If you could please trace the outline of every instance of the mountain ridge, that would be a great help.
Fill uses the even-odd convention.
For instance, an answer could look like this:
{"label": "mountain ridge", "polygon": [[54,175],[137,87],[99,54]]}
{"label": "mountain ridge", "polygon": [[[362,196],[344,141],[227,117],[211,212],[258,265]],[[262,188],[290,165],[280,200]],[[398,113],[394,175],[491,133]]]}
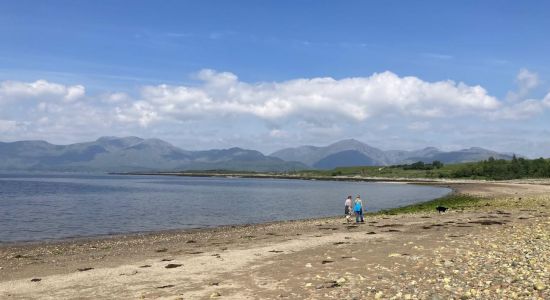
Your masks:
{"label": "mountain ridge", "polygon": [[91,171],[121,172],[132,171],[173,171],[225,169],[236,171],[291,171],[316,168],[321,169],[330,169],[341,166],[377,165],[382,166],[411,163],[418,161],[429,162],[436,160],[446,163],[454,163],[483,160],[492,156],[497,159],[511,159],[512,155],[497,152],[478,147],[446,152],[434,147],[426,147],[422,149],[410,151],[400,150],[382,150],[354,139],[346,139],[324,146],[315,146],[307,145],[283,149],[266,156],[259,151],[237,147],[194,151],[184,150],[158,138],[145,139],[133,136],[120,137],[104,136],[93,141],[62,145],[57,145],[41,140],[6,142],[0,142],[0,170]]}
{"label": "mountain ridge", "polygon": [[[311,167],[317,167],[323,169],[354,165],[384,166],[413,163],[419,161],[427,163],[437,160],[447,164],[478,161],[493,157],[497,159],[511,159],[512,155],[497,152],[479,147],[472,147],[464,149],[446,152],[434,147],[427,147],[417,150],[408,151],[404,150],[382,150],[361,142],[354,139],[346,139],[328,145],[324,147],[312,146],[303,146],[292,148],[287,148],[276,151],[269,155],[286,160],[290,158],[295,161],[301,162]],[[342,152],[347,152],[356,158],[356,164],[347,156],[343,155]],[[363,163],[371,161],[368,165]]]}
{"label": "mountain ridge", "polygon": [[0,142],[0,169],[5,170],[75,171],[125,172],[134,171],[175,171],[221,169],[240,171],[287,171],[308,168],[299,162],[289,162],[273,157],[266,156],[258,151],[235,147],[227,149],[217,149],[197,151],[190,151],[184,150],[160,139],[144,139],[136,137],[101,137],[94,141],[64,145],[56,145],[43,141],[30,141]]}

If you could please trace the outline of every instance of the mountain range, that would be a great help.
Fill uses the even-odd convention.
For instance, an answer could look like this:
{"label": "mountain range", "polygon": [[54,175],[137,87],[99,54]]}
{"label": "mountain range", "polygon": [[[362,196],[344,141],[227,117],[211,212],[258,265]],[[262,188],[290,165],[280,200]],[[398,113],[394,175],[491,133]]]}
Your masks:
{"label": "mountain range", "polygon": [[496,159],[511,159],[513,155],[500,153],[493,151],[477,147],[473,147],[468,149],[446,152],[433,147],[429,147],[419,150],[411,151],[393,150],[385,151],[370,146],[354,139],[349,139],[340,141],[324,147],[308,146],[304,146],[284,149],[274,152],[270,156],[279,158],[288,161],[296,161],[301,162],[313,168],[322,169],[332,169],[336,167],[357,166],[363,165],[368,166],[382,166],[413,163],[419,161],[430,163],[437,160],[447,164],[453,163],[470,162],[483,160],[493,157]]}
{"label": "mountain range", "polygon": [[376,165],[388,165],[410,163],[418,161],[430,162],[438,160],[444,163],[453,163],[482,160],[491,157],[506,159],[511,159],[511,155],[503,154],[480,148],[471,148],[457,151],[445,152],[432,147],[415,151],[381,150],[352,139],[340,141],[325,147],[305,146],[280,150],[267,156],[258,151],[238,148],[191,151],[184,150],[159,139],[144,139],[137,137],[101,137],[95,141],[65,145],[56,145],[43,141],[34,141],[0,142],[0,170],[82,171],[122,172],[141,171],[222,170],[256,171],[260,172],[273,171],[285,171],[309,169],[330,169],[341,166]]}
{"label": "mountain range", "polygon": [[95,171],[118,172],[143,171],[210,170],[214,169],[252,171],[283,171],[308,168],[304,165],[296,162],[287,162],[275,157],[266,156],[257,151],[238,148],[234,148],[218,150],[194,151],[183,150],[159,139],[143,139],[136,137],[100,137],[97,141],[65,145],[55,145],[42,141],[21,141],[9,143],[0,143],[0,169],[7,170],[37,170],[60,171]]}

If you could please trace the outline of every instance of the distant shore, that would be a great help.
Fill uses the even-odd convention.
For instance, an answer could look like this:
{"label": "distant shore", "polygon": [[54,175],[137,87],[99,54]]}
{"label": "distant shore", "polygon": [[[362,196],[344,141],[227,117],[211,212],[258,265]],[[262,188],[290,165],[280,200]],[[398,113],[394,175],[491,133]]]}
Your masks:
{"label": "distant shore", "polygon": [[[550,295],[547,285],[549,273],[543,269],[550,261],[550,185],[498,182],[438,182],[454,189],[456,194],[469,197],[445,214],[439,214],[430,208],[420,206],[408,213],[391,210],[367,217],[367,224],[347,224],[342,217],[338,217],[190,230],[179,230],[53,242],[0,246],[0,298],[15,299],[42,298],[129,298],[204,299],[221,297],[230,299],[327,298],[344,299],[353,295],[357,298],[390,298],[398,294],[427,298],[437,294],[441,299],[465,297],[479,298],[490,292],[505,298],[530,296],[544,298]],[[513,261],[515,275],[506,275]],[[475,271],[475,286],[470,286],[474,275]]]}
{"label": "distant shore", "polygon": [[394,177],[372,176],[348,176],[344,175],[326,176],[318,176],[294,174],[239,172],[207,172],[194,171],[190,172],[110,172],[109,175],[128,175],[169,176],[200,177],[244,178],[288,179],[309,180],[344,181],[386,182],[419,183],[432,183],[436,184],[445,183],[468,183],[472,184],[481,183],[500,183],[507,184],[511,183],[528,184],[533,184],[550,185],[550,178],[530,178],[507,180],[499,180],[459,178],[438,178],[416,177]]}
{"label": "distant shore", "polygon": [[334,181],[374,182],[387,182],[410,183],[432,183],[437,184],[450,182],[454,183],[471,182],[469,183],[486,182],[481,180],[459,179],[420,178],[407,178],[379,177],[357,176],[318,176],[304,175],[282,174],[234,172],[221,173],[213,172],[111,172],[110,175],[129,175],[166,176],[200,177],[242,178],[275,179],[315,180]]}
{"label": "distant shore", "polygon": [[[376,182],[385,181],[406,182],[417,181],[416,179],[396,178],[398,179],[390,178],[362,177],[334,176],[330,177],[326,176],[308,176],[285,174],[255,173],[234,173],[230,172],[226,173],[196,172],[112,172],[111,175],[127,175],[172,176],[195,177],[211,177],[234,178],[249,178],[272,179],[285,179],[308,180],[344,181],[367,181]],[[418,179],[418,181],[427,182],[431,182],[431,179]]]}

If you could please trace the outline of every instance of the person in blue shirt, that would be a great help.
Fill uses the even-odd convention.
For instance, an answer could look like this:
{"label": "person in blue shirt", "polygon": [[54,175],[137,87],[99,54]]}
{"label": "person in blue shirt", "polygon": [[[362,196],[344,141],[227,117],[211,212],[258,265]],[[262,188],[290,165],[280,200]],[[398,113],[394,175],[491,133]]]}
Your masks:
{"label": "person in blue shirt", "polygon": [[356,217],[356,223],[360,223],[358,222],[364,223],[363,210],[363,206],[362,201],[359,195],[358,194],[354,202],[354,210]]}

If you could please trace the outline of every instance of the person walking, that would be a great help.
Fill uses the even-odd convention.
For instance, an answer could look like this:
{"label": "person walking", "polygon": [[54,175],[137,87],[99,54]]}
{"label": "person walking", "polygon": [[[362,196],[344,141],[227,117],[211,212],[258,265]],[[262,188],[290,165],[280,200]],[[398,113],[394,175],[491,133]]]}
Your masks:
{"label": "person walking", "polygon": [[359,195],[358,194],[354,202],[354,210],[356,217],[356,223],[360,223],[358,222],[364,223],[363,210],[363,206],[362,201]]}
{"label": "person walking", "polygon": [[352,197],[350,194],[345,201],[345,216],[348,223],[351,221],[352,205]]}

